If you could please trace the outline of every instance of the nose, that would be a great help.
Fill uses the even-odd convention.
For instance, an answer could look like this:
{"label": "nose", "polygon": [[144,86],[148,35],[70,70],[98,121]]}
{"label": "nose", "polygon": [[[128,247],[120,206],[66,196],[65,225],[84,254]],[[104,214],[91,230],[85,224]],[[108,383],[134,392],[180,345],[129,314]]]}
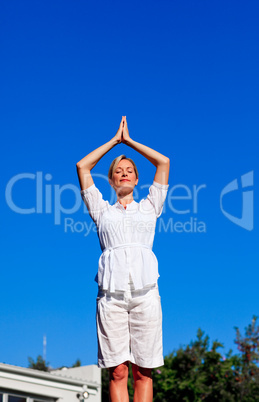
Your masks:
{"label": "nose", "polygon": [[127,174],[128,176],[127,171],[123,171],[122,174],[122,176],[127,176]]}

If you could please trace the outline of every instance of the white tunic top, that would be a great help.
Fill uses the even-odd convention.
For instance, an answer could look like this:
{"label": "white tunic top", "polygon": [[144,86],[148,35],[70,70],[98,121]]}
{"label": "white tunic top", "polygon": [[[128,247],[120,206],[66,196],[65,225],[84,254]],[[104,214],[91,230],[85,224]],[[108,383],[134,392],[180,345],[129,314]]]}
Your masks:
{"label": "white tunic top", "polygon": [[126,209],[117,201],[114,205],[110,205],[108,201],[103,200],[102,195],[94,184],[81,192],[82,199],[87,207],[90,215],[97,227],[97,231],[102,251],[99,261],[98,272],[96,280],[101,288],[113,292],[116,290],[127,291],[130,275],[135,289],[141,289],[148,285],[156,283],[159,276],[157,259],[152,249],[155,231],[156,221],[161,214],[169,185],[164,185],[154,182],[149,189],[149,193],[147,198],[143,199],[138,203],[134,200],[130,203],[126,205]]}

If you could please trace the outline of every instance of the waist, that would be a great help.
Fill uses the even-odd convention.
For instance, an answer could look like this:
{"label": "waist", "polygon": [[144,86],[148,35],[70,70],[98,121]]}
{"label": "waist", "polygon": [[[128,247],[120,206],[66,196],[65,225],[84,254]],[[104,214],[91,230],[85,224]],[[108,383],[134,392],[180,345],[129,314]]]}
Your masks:
{"label": "waist", "polygon": [[[140,243],[135,243],[123,243],[110,247],[106,247],[103,251],[100,257],[98,267],[98,275],[96,279],[99,286],[106,290],[113,292],[117,289],[122,289],[126,290],[125,275],[129,275],[129,272],[134,273],[133,265],[138,265],[138,275],[134,275],[134,284],[137,288],[141,287],[142,283],[155,283],[158,277],[157,266],[157,261],[152,249],[149,245]],[[125,252],[125,257],[116,255],[116,250],[124,248],[126,250],[130,248],[133,250],[135,248],[150,250],[146,253],[142,255],[138,255],[138,253],[129,253]],[[143,271],[148,269],[148,275]]]}
{"label": "waist", "polygon": [[140,247],[150,249],[152,252],[152,247],[146,244],[138,243],[123,243],[113,246],[104,248],[102,251],[104,254],[107,251],[111,251],[116,249],[125,248],[131,247],[129,248],[136,247]]}
{"label": "waist", "polygon": [[151,290],[157,289],[158,291],[158,287],[157,283],[147,285],[142,288],[138,289],[133,289],[129,282],[127,289],[128,290],[117,290],[103,289],[100,285],[98,288],[98,292],[97,297],[102,298],[100,297],[106,296],[110,297],[111,296],[119,298],[123,298],[128,295],[132,295],[130,296],[134,298],[136,297],[143,296],[149,292]]}

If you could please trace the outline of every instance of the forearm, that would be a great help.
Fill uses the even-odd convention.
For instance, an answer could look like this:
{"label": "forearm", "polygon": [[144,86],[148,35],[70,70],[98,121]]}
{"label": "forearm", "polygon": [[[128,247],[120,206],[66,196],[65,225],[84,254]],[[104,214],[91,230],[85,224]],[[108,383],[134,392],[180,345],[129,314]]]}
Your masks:
{"label": "forearm", "polygon": [[78,170],[79,169],[83,169],[89,171],[91,171],[93,168],[104,155],[116,145],[118,144],[118,141],[114,138],[111,139],[111,140],[104,144],[99,147],[87,155],[76,164]]}
{"label": "forearm", "polygon": [[126,141],[123,142],[141,154],[151,162],[156,167],[170,163],[169,162],[169,158],[149,147],[135,141],[130,138]]}

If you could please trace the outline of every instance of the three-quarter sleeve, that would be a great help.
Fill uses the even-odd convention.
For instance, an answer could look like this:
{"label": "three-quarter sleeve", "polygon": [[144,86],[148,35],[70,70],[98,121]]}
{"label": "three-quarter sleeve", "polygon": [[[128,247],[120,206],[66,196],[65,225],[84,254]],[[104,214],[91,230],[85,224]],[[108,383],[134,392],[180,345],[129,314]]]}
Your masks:
{"label": "three-quarter sleeve", "polygon": [[95,223],[98,225],[99,220],[104,211],[109,207],[109,202],[104,200],[103,201],[103,197],[101,193],[93,183],[91,186],[86,189],[81,191],[81,196],[89,212],[89,214]]}
{"label": "three-quarter sleeve", "polygon": [[152,185],[151,185],[149,189],[149,193],[145,201],[145,202],[149,202],[152,206],[155,212],[157,218],[162,214],[163,206],[164,203],[166,198],[169,186],[167,183],[167,185],[158,183],[154,181]]}

